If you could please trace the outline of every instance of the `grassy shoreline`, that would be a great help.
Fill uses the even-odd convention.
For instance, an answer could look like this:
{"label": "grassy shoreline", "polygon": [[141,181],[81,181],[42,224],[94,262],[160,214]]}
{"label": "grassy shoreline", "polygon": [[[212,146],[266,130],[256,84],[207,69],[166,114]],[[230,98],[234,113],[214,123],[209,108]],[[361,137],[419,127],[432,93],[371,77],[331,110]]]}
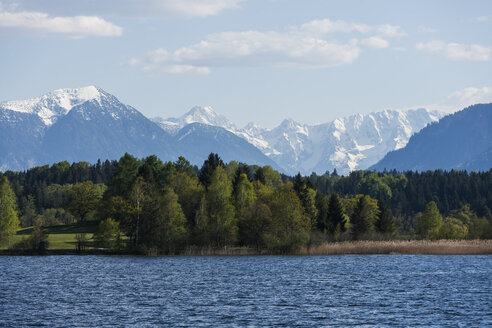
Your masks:
{"label": "grassy shoreline", "polygon": [[[291,252],[281,254],[263,251],[259,253],[253,249],[241,247],[211,248],[206,248],[190,247],[180,252],[177,256],[262,256],[275,255],[302,256],[325,255],[371,255],[380,254],[395,255],[400,254],[411,255],[492,255],[492,240],[441,240],[437,241],[419,240],[393,240],[391,241],[354,241],[323,243],[323,244],[309,247],[305,246]],[[37,254],[29,251],[9,250],[0,250],[0,256],[25,255],[140,255],[128,252],[113,252],[102,249],[87,249],[78,253],[75,249],[48,249],[42,254]],[[150,254],[154,256],[161,256],[161,254]]]}

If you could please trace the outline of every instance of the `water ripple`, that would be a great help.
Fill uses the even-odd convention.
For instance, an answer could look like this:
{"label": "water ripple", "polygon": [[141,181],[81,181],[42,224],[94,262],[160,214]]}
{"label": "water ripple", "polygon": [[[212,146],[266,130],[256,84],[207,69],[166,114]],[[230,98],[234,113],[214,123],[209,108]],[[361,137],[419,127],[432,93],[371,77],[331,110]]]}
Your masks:
{"label": "water ripple", "polygon": [[476,327],[492,326],[492,256],[407,256],[364,256],[262,257],[160,257],[156,258],[85,256],[17,257],[0,257],[0,327],[115,327],[210,326],[253,327],[262,326],[299,327],[318,326],[406,327],[410,326],[437,327],[441,326]]}

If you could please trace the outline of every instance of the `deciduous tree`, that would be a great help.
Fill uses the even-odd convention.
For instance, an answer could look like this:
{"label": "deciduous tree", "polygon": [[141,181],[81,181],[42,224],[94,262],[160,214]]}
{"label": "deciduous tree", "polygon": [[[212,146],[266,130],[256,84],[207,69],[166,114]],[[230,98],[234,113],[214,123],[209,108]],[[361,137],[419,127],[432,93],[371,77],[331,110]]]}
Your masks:
{"label": "deciduous tree", "polygon": [[4,177],[0,177],[0,244],[5,244],[9,245],[12,243],[13,237],[15,233],[19,228],[20,223],[18,218],[16,198],[11,188],[7,177],[3,176]]}

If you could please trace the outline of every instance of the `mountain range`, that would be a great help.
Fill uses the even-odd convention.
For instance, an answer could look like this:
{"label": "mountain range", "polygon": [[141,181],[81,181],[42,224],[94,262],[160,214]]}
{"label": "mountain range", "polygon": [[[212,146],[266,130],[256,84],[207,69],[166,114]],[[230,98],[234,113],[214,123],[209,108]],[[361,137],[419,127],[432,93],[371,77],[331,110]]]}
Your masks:
{"label": "mountain range", "polygon": [[346,174],[355,169],[366,169],[383,158],[386,153],[404,147],[413,133],[418,132],[429,123],[437,121],[445,114],[441,112],[424,109],[408,110],[386,110],[365,115],[359,114],[337,119],[327,123],[316,125],[301,124],[290,119],[286,119],[278,126],[272,129],[263,128],[257,124],[251,123],[240,129],[225,117],[217,114],[209,107],[200,107],[196,106],[181,117],[164,119],[160,117],[152,119],[164,130],[174,135],[183,128],[192,123],[199,123],[221,127],[242,138],[259,149],[264,154],[276,162],[286,173],[293,174],[300,172],[307,175],[312,172],[321,173],[335,169],[342,174]]}
{"label": "mountain range", "polygon": [[219,151],[225,161],[236,160],[261,165],[268,165],[281,170],[277,164],[252,145],[222,128],[198,123],[188,126],[177,134],[171,135],[132,107],[121,103],[117,98],[97,87],[90,86],[77,89],[60,89],[34,99],[4,102],[0,103],[0,170],[23,170],[34,166],[48,164],[64,160],[71,161],[85,161],[94,162],[98,159],[117,159],[127,152],[138,157],[142,157],[154,154],[163,160],[176,160],[178,156],[184,156],[192,160],[193,164],[201,165],[210,152]]}
{"label": "mountain range", "polygon": [[337,119],[318,125],[307,125],[287,119],[275,128],[268,129],[252,123],[240,128],[223,116],[216,113],[209,107],[195,107],[181,117],[148,119],[133,107],[123,104],[114,96],[97,87],[91,86],[77,89],[59,89],[37,98],[17,101],[0,102],[0,170],[22,170],[33,166],[47,164],[62,160],[95,162],[98,158],[116,159],[127,152],[139,157],[155,154],[163,160],[176,160],[178,156],[186,156],[193,164],[201,165],[209,152],[216,152],[226,161],[235,160],[252,164],[269,165],[282,172],[289,174],[331,171],[336,168],[339,173],[346,174],[355,169],[366,169],[377,163],[389,152],[403,148],[413,134],[444,116],[442,112],[425,109],[405,110],[387,110],[363,115],[359,114]]}

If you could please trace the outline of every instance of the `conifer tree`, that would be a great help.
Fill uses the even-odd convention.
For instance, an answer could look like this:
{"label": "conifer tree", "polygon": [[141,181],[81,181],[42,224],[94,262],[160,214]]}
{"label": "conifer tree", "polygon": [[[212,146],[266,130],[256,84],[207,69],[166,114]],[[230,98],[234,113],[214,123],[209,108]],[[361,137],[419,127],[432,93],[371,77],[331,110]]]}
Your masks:
{"label": "conifer tree", "polygon": [[352,235],[353,239],[358,239],[370,231],[372,227],[371,216],[371,210],[368,201],[367,196],[362,196],[359,200],[353,212],[350,220],[352,227]]}
{"label": "conifer tree", "polygon": [[327,223],[326,225],[329,233],[334,234],[337,228],[342,232],[346,232],[346,219],[344,213],[343,206],[337,193],[332,193],[329,198],[328,206]]}
{"label": "conifer tree", "polygon": [[396,229],[395,227],[394,218],[391,213],[391,212],[384,202],[380,202],[379,209],[379,211],[375,224],[376,231],[385,234],[393,235],[394,234]]}
{"label": "conifer tree", "polygon": [[199,179],[200,181],[205,187],[207,190],[211,182],[212,176],[216,168],[220,166],[224,166],[222,159],[218,156],[219,155],[214,153],[210,153],[207,159],[202,166],[199,173]]}

